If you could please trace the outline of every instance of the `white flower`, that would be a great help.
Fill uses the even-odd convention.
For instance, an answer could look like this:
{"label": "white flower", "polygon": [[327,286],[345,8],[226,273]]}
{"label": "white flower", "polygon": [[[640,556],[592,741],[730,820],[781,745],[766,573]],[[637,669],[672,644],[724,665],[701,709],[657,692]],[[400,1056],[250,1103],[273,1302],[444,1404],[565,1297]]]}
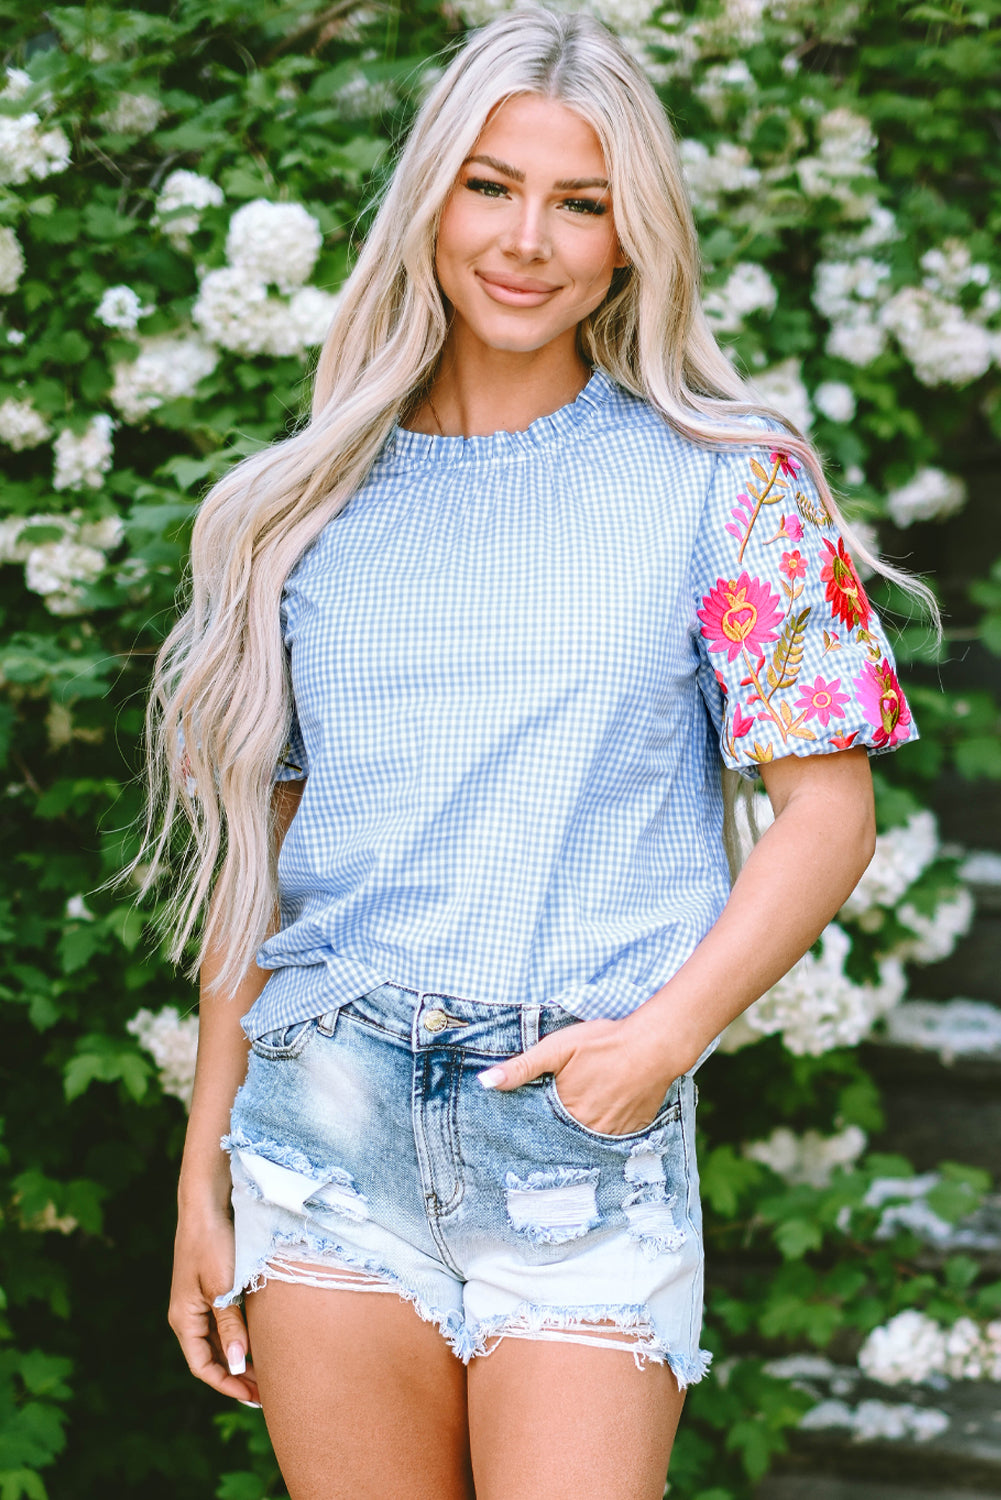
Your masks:
{"label": "white flower", "polygon": [[0,440],[16,451],[37,447],[51,436],[51,427],[42,415],[36,411],[30,400],[8,398],[0,404]]}
{"label": "white flower", "polygon": [[[876,1232],[876,1239],[886,1240],[904,1228],[933,1244],[945,1244],[953,1234],[953,1226],[934,1212],[925,1201],[926,1195],[941,1182],[940,1174],[933,1172],[907,1178],[873,1178],[862,1202],[868,1207],[882,1209]],[[903,1199],[903,1202],[891,1202],[892,1199]]]}
{"label": "white flower", "polygon": [[874,1019],[870,997],[864,987],[851,983],[844,971],[844,962],[850,948],[850,940],[845,930],[832,922],[822,934],[820,955],[807,954],[769,991],[749,1008],[740,1019],[749,1032],[765,1035],[781,1032],[784,1046],[797,1055],[819,1055],[838,1045],[854,1045],[868,1032]]}
{"label": "white flower", "polygon": [[833,358],[840,358],[861,368],[869,365],[883,353],[887,342],[886,333],[878,323],[866,319],[863,313],[852,318],[840,321],[832,327],[825,344],[826,352]]}
{"label": "white flower", "polygon": [[16,117],[0,116],[0,183],[23,184],[32,178],[43,179],[65,170],[70,163],[70,143],[59,127],[43,129],[38,115],[33,111]]}
{"label": "white flower", "polygon": [[13,67],[5,68],[6,82],[0,94],[3,99],[16,100],[24,96],[31,89],[32,81],[29,74],[24,70]]}
{"label": "white flower", "polygon": [[703,304],[707,316],[714,330],[719,333],[738,332],[747,316],[760,311],[771,314],[777,304],[777,289],[764,267],[750,262],[740,262],[734,267],[723,286],[706,294]]}
{"label": "white flower", "polygon": [[199,381],[213,372],[218,362],[218,352],[197,336],[179,334],[155,336],[141,341],[139,356],[134,361],[115,364],[111,400],[128,423],[138,422],[168,401],[194,395]]}
{"label": "white flower", "polygon": [[397,95],[389,80],[372,81],[359,71],[334,94],[332,102],[341,118],[349,121],[369,119],[393,108],[397,101]]}
{"label": "white flower", "polygon": [[314,286],[305,286],[294,292],[289,302],[289,314],[299,346],[304,349],[323,343],[340,300],[340,294],[328,292]]}
{"label": "white flower", "polygon": [[858,1355],[858,1365],[869,1378],[884,1384],[921,1383],[944,1371],[946,1363],[946,1340],[943,1330],[935,1321],[916,1309],[908,1309],[898,1314],[886,1324],[873,1330],[866,1339]]}
{"label": "white flower", "polygon": [[712,152],[699,140],[685,138],[680,141],[680,157],[693,204],[698,212],[709,214],[718,210],[722,196],[748,191],[758,186],[761,179],[761,172],[752,165],[750,154],[746,147],[732,142],[719,142]]}
{"label": "white flower", "polygon": [[910,817],[905,825],[893,828],[877,836],[873,858],[855,889],[842,908],[840,916],[844,918],[857,918],[874,906],[893,909],[909,887],[936,857],[939,847],[936,819],[928,809],[921,809]]}
{"label": "white flower", "polygon": [[918,471],[907,484],[889,492],[887,496],[887,507],[890,517],[898,527],[904,528],[916,521],[945,519],[961,510],[965,504],[967,496],[965,484],[961,479],[934,467],[925,467]]}
{"label": "white flower", "polygon": [[741,1148],[744,1155],[769,1167],[790,1184],[807,1184],[820,1188],[827,1187],[837,1167],[852,1165],[864,1151],[867,1143],[866,1133],[853,1125],[832,1136],[825,1137],[819,1131],[809,1130],[800,1135],[785,1127],[776,1127],[767,1139],[746,1144]]}
{"label": "white flower", "polygon": [[968,247],[962,241],[951,237],[938,248],[930,250],[921,257],[920,264],[924,272],[923,285],[931,292],[953,298],[969,285],[986,288],[991,280],[989,266],[984,263],[974,263]]}
{"label": "white flower", "polygon": [[[26,266],[22,250],[14,230],[6,226],[0,226],[0,295],[8,295],[15,290]],[[8,330],[8,340],[12,333]]]}
{"label": "white flower", "polygon": [[167,1006],[155,1013],[143,1007],[126,1025],[126,1029],[137,1037],[140,1045],[151,1054],[158,1068],[160,1085],[163,1091],[180,1099],[189,1109],[193,1087],[198,1039],[198,1017],[190,1015],[182,1018],[175,1006]]}
{"label": "white flower", "polygon": [[159,100],[145,94],[121,93],[116,98],[111,107],[96,117],[99,125],[109,133],[122,135],[145,136],[152,132],[163,118],[164,110]]}
{"label": "white flower", "polygon": [[983,327],[967,318],[959,307],[922,287],[905,287],[896,293],[880,311],[881,325],[896,337],[918,380],[930,387],[942,384],[963,386],[985,373],[995,359],[995,351],[991,336]]}
{"label": "white flower", "polygon": [[192,318],[208,339],[227,350],[248,355],[293,353],[297,347],[297,340],[288,315],[288,305],[276,297],[269,296],[265,282],[251,278],[244,269],[229,266],[207,272],[202,278],[198,297],[192,310]]}
{"label": "white flower", "polygon": [[95,312],[96,318],[109,328],[128,331],[134,330],[141,318],[155,310],[152,304],[143,304],[135,291],[127,285],[117,285],[106,289]]}
{"label": "white flower", "polygon": [[85,545],[101,549],[106,552],[114,550],[124,538],[124,525],[121,517],[116,514],[109,514],[95,519],[83,520],[78,525],[78,540]]}
{"label": "white flower", "polygon": [[951,1063],[957,1056],[1001,1056],[1001,1012],[991,1003],[962,999],[955,999],[947,1002],[911,1001],[899,1006],[887,1016],[887,1036],[895,1044],[938,1053],[945,1063]]}
{"label": "white flower", "polygon": [[94,914],[87,906],[82,894],[77,894],[67,900],[65,908],[66,919],[82,921],[94,921]]}
{"label": "white flower", "polygon": [[8,343],[13,346],[19,346],[24,343],[26,336],[23,331],[13,328],[9,328],[5,330]]}
{"label": "white flower", "polygon": [[832,322],[858,315],[860,303],[869,304],[880,300],[891,273],[888,265],[863,254],[850,260],[821,260],[816,265],[813,298],[814,304],[820,312]]}
{"label": "white flower", "polygon": [[291,203],[273,203],[263,198],[246,204],[231,217],[226,244],[226,255],[231,266],[238,267],[249,277],[261,283],[273,283],[286,292],[306,281],[311,272],[322,245],[322,235],[317,221],[302,205]]}
{"label": "white flower", "polygon": [[855,1409],[839,1399],[826,1399],[805,1414],[799,1424],[802,1430],[813,1431],[840,1428],[849,1429],[854,1442],[898,1440],[928,1441],[944,1432],[950,1424],[949,1416],[939,1408],[920,1407],[912,1403],[887,1403],[872,1399],[862,1401]]}
{"label": "white flower", "polygon": [[703,78],[693,91],[704,102],[715,119],[721,121],[732,98],[745,96],[756,88],[755,81],[745,61],[740,57],[727,62],[716,64],[708,68]]}
{"label": "white flower", "polygon": [[188,250],[190,246],[189,236],[198,230],[202,211],[207,207],[221,206],[224,200],[223,190],[209,179],[191,171],[180,169],[173,172],[165,179],[157,199],[152,219],[153,226],[162,226],[164,233],[178,249]]}
{"label": "white flower", "polygon": [[103,484],[103,476],[112,467],[113,457],[112,432],[115,425],[111,417],[102,413],[94,416],[83,434],[79,436],[68,428],[61,430],[54,444],[55,464],[53,486],[56,490],[89,488],[98,490]]}
{"label": "white flower", "polygon": [[812,424],[812,413],[806,388],[801,377],[801,362],[793,356],[755,375],[754,385],[765,404],[775,409],[801,432],[808,432]]}
{"label": "white flower", "polygon": [[850,386],[840,381],[826,381],[817,386],[813,394],[813,406],[824,416],[835,423],[849,423],[855,415],[856,405],[854,394]]}
{"label": "white flower", "polygon": [[898,909],[897,918],[916,935],[914,940],[907,941],[898,948],[898,956],[906,961],[928,964],[937,962],[949,956],[953,951],[959,938],[969,932],[974,913],[974,900],[969,890],[962,886],[950,897],[939,902],[931,916],[923,915],[912,903],[904,902]]}
{"label": "white flower", "polygon": [[53,614],[76,614],[83,606],[83,587],[96,580],[104,569],[105,559],[103,552],[65,537],[61,540],[48,542],[30,548],[26,562],[25,582],[28,589],[46,597],[46,604]]}

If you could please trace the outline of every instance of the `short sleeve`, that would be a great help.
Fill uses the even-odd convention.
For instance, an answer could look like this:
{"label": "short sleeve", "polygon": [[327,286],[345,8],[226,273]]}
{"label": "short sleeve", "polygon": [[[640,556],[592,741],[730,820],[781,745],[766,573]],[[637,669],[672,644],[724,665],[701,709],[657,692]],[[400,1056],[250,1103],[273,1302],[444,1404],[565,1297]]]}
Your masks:
{"label": "short sleeve", "polygon": [[802,462],[782,450],[780,431],[765,432],[761,447],[718,453],[693,557],[694,633],[700,658],[699,680],[726,766],[756,778],[759,765],[791,755],[801,756],[863,746],[878,754],[917,738],[917,728],[897,678],[894,657],[844,541]]}

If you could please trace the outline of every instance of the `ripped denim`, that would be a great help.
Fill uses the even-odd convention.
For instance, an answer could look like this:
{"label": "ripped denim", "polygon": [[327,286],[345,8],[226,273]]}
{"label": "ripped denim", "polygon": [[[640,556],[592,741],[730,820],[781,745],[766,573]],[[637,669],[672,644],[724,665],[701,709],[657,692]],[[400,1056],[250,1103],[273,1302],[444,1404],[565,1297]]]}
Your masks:
{"label": "ripped denim", "polygon": [[475,1075],[577,1019],[559,1007],[491,1005],[448,995],[422,994],[389,983],[330,1012],[255,1039],[223,1146],[231,1156],[236,1243],[234,1286],[215,1303],[225,1307],[271,1279],[399,1294],[439,1330],[462,1361],[490,1352],[501,1337],[556,1338],[629,1350],[637,1361],[667,1362],[682,1387],[705,1374],[710,1356],[700,1348],[703,1255],[694,1134],[696,1090],[690,1073],[675,1080],[649,1129],[625,1136],[603,1135],[578,1122],[563,1106],[551,1075],[507,1094],[483,1089]]}

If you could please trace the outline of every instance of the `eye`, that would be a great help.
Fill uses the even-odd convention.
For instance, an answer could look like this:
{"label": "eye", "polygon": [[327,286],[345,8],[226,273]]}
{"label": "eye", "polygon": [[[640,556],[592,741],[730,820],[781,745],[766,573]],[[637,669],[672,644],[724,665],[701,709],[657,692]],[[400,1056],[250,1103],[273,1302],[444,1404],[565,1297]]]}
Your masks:
{"label": "eye", "polygon": [[498,198],[507,194],[505,185],[494,180],[475,178],[471,177],[466,180],[465,187],[488,198]]}
{"label": "eye", "polygon": [[599,216],[606,214],[608,205],[600,201],[583,198],[574,198],[563,200],[565,206],[575,213]]}

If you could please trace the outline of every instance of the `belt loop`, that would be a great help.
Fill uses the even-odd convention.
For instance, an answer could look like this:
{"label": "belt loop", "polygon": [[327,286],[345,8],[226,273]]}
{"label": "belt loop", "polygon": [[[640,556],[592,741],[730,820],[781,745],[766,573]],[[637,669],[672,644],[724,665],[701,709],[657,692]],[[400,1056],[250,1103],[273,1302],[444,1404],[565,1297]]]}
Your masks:
{"label": "belt loop", "polygon": [[541,1007],[536,1004],[522,1005],[520,1015],[521,1027],[522,1050],[525,1051],[537,1044],[540,1038],[540,1023]]}
{"label": "belt loop", "polygon": [[325,1013],[319,1018],[317,1025],[318,1031],[327,1036],[331,1036],[334,1031],[341,1006],[339,1005]]}

